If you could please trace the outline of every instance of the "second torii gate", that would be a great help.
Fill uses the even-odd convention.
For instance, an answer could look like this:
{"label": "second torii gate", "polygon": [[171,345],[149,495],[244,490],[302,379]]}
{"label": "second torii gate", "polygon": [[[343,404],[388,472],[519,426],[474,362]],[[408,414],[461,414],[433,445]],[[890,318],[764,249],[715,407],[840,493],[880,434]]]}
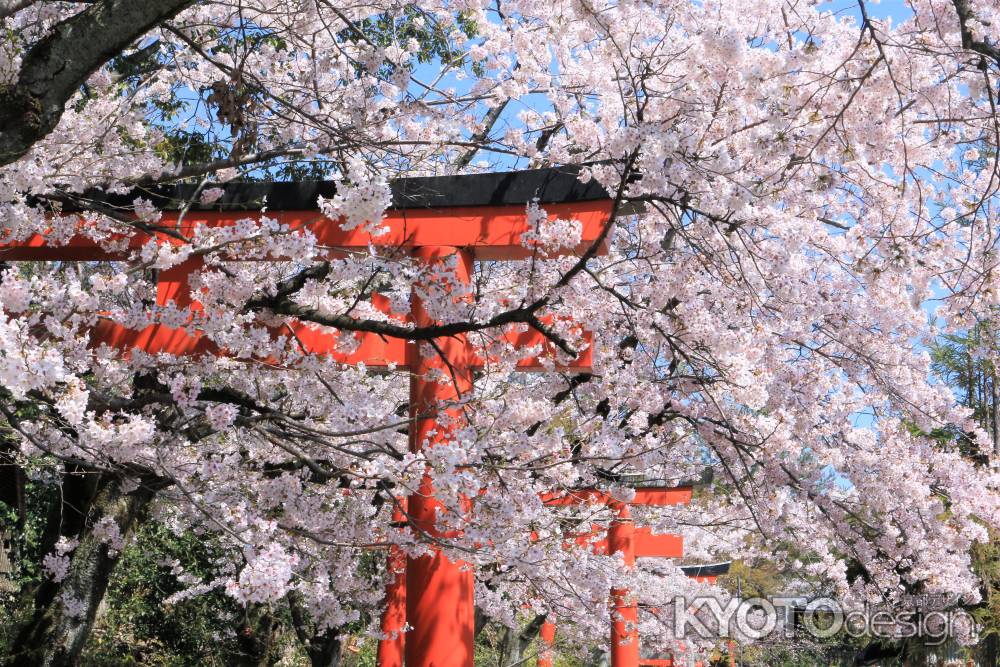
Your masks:
{"label": "second torii gate", "polygon": [[[683,557],[683,536],[674,534],[655,534],[649,527],[634,528],[632,540],[618,538],[614,542],[617,551],[622,551],[626,564],[634,565],[636,559],[647,557],[674,558],[678,559]],[[638,621],[638,607],[636,606],[635,620],[631,619],[634,601],[628,600],[628,604],[613,610],[620,618],[612,617],[612,638],[611,663],[613,667],[640,667],[644,664],[638,656],[639,646],[639,638],[637,632],[629,632],[628,622],[634,626]],[[544,647],[539,651],[538,667],[552,667],[551,650],[555,640],[556,622],[548,617],[540,628],[539,635]],[[609,530],[609,537],[591,544],[596,554],[610,554],[612,542]],[[616,639],[630,643],[622,650],[615,650],[614,643]],[[628,595],[626,590],[624,594],[612,595],[613,604],[619,602]],[[594,526],[590,534],[598,532],[602,527]],[[634,664],[630,662],[633,658],[637,660]],[[631,650],[634,643],[635,651]]]}
{"label": "second torii gate", "polygon": [[[225,184],[223,197],[209,206],[198,205],[194,186],[181,185],[114,196],[90,195],[102,204],[129,207],[136,196],[148,197],[165,214],[158,224],[163,231],[143,232],[122,239],[118,250],[109,250],[82,233],[60,246],[49,245],[44,235],[18,241],[0,238],[0,261],[126,261],[147,242],[176,245],[186,242],[199,225],[218,227],[234,225],[240,220],[257,217],[264,200],[270,209],[265,215],[292,230],[307,230],[332,251],[353,250],[367,251],[371,246],[402,249],[431,266],[455,259],[457,279],[468,281],[475,260],[499,260],[529,257],[532,251],[521,243],[522,234],[529,231],[525,206],[533,201],[545,207],[550,218],[573,218],[583,225],[580,246],[567,252],[581,254],[605,239],[613,202],[596,183],[581,184],[573,170],[548,169],[500,174],[404,179],[393,183],[393,204],[382,224],[388,231],[375,237],[363,228],[347,229],[317,213],[317,196],[333,197],[337,189],[334,182]],[[290,325],[307,354],[327,355],[342,362],[402,368],[410,370],[410,447],[415,451],[449,437],[435,417],[441,404],[455,401],[472,390],[472,372],[485,362],[465,336],[435,338],[437,357],[425,357],[404,338],[383,334],[356,334],[358,345],[350,355],[336,351],[340,333],[294,322]],[[412,629],[406,640],[406,667],[472,667],[474,618],[473,573],[434,550],[428,555],[406,561],[406,617]],[[104,319],[90,334],[93,345],[105,343],[126,353],[132,349],[181,355],[224,352],[198,332],[155,323],[135,331]],[[187,275],[200,266],[197,258],[158,275],[156,304],[199,307],[187,284]],[[420,489],[406,500],[410,525],[434,536],[437,507],[429,477],[425,476]],[[506,331],[504,337],[514,346],[541,346],[543,356],[554,354],[554,345],[537,330],[522,332]],[[414,293],[408,318],[418,327],[436,325]],[[454,381],[446,385],[426,378],[428,371],[449,371]],[[589,369],[590,350],[563,367],[579,370]],[[540,357],[521,361],[522,369],[542,369]]]}
{"label": "second torii gate", "polygon": [[[647,542],[639,536],[639,530],[649,534],[648,529],[637,529],[636,557],[648,557],[681,558],[683,536],[671,535],[655,536],[661,538],[673,538],[680,544],[681,548],[675,550],[668,547],[670,541],[663,539],[657,544],[655,540]],[[700,583],[715,584],[719,576],[727,574],[730,568],[730,562],[723,562],[714,564],[698,566],[682,566],[681,571],[688,577]],[[539,649],[536,667],[553,667],[552,652],[555,641],[556,623],[547,619],[540,629],[539,635],[542,645]],[[638,667],[677,667],[673,658],[642,658],[640,653]],[[734,667],[732,641],[729,641],[730,667]],[[704,663],[696,662],[694,667],[701,667]]]}
{"label": "second torii gate", "polygon": [[[542,500],[548,506],[565,506],[585,504],[608,505],[616,514],[607,537],[596,541],[590,539],[601,527],[593,526],[593,531],[571,536],[580,545],[588,546],[597,553],[610,554],[622,551],[627,564],[631,567],[637,557],[652,556],[682,558],[682,537],[671,534],[655,534],[648,528],[634,528],[628,505],[662,506],[684,504],[690,501],[693,487],[683,485],[675,487],[641,487],[636,489],[633,499],[626,503],[614,498],[607,492],[595,489],[581,489],[543,494]],[[408,621],[408,570],[406,561],[397,548],[390,556],[390,569],[396,574],[386,588],[386,607],[382,618],[381,629],[386,636],[379,642],[376,660],[378,667],[402,667],[404,652],[408,658],[411,633],[403,634]],[[626,589],[612,589],[612,598],[618,620],[612,620],[612,641],[621,644],[627,641],[637,616],[637,607]],[[638,642],[634,641],[634,648],[627,646],[616,659],[613,651],[612,667],[638,667],[638,663],[629,662],[633,652],[638,659]],[[541,629],[542,634],[554,633],[554,626],[547,622]],[[401,521],[405,517],[400,513],[395,517]]]}
{"label": "second torii gate", "polygon": [[[589,489],[550,494],[543,500],[547,505],[560,506],[587,504],[607,505],[616,514],[607,530],[607,538],[592,543],[595,552],[611,555],[621,552],[626,567],[633,568],[638,557],[683,558],[683,536],[671,534],[655,534],[647,527],[635,528],[629,506],[663,506],[687,504],[692,500],[693,488],[690,484],[673,487],[637,487],[632,499],[626,502],[616,498],[606,492]],[[626,588],[611,588],[612,621],[610,636],[610,667],[640,667],[640,647],[638,629],[638,604]],[[546,620],[540,631],[541,640],[550,647],[555,640],[555,623]],[[539,660],[539,666],[551,667],[551,659]],[[585,536],[585,540],[599,530],[601,526],[596,526]]]}

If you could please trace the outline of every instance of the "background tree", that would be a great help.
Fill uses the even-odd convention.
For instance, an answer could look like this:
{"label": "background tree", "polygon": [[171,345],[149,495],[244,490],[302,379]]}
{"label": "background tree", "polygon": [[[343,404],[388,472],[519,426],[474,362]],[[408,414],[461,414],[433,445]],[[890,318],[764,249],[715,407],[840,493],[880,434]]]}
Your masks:
{"label": "background tree", "polygon": [[[972,451],[968,453],[982,465],[994,466],[1000,455],[1000,433],[998,423],[1000,412],[1000,396],[997,385],[996,362],[1000,350],[994,322],[985,320],[977,323],[966,332],[947,336],[933,351],[936,371],[953,387],[964,405],[971,409],[981,427],[991,435],[993,447],[989,454],[984,454],[971,447],[965,434],[950,434]],[[973,567],[982,580],[983,599],[974,612],[983,639],[980,653],[984,664],[996,664],[1000,656],[1000,566],[1000,544],[997,533],[991,530],[991,538],[988,542],[977,545],[973,551]]]}

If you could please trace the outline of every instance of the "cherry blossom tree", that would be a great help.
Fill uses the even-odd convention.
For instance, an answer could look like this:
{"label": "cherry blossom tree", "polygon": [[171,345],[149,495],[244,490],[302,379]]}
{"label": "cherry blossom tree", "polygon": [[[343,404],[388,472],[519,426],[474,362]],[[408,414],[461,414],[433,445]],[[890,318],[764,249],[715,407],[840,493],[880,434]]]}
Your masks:
{"label": "cherry blossom tree", "polygon": [[[992,441],[931,371],[929,348],[939,336],[996,316],[997,286],[1000,11],[992,0],[910,0],[905,20],[879,19],[862,0],[840,12],[807,0],[622,2],[505,0],[414,3],[246,0],[75,3],[0,1],[0,219],[4,244],[41,234],[58,245],[80,230],[77,209],[86,212],[85,233],[106,246],[157,226],[161,213],[142,189],[180,181],[197,184],[189,204],[210,204],[233,178],[339,178],[338,195],[315,205],[334,222],[378,230],[393,178],[559,164],[601,184],[615,200],[606,255],[556,256],[555,249],[576,245],[580,225],[526,210],[538,222],[530,261],[478,264],[467,287],[445,266],[421,296],[432,316],[484,346],[509,327],[575,321],[593,330],[594,370],[584,375],[514,373],[521,350],[499,348],[461,407],[467,418],[449,441],[415,454],[406,451],[406,373],[377,372],[303,354],[292,337],[274,340],[263,327],[293,318],[319,326],[425,340],[443,332],[397,324],[368,303],[375,290],[405,313],[414,282],[428,283],[427,270],[392,248],[331,258],[308,233],[292,233],[263,213],[227,230],[199,228],[182,247],[147,245],[127,262],[6,264],[0,286],[0,410],[5,420],[4,455],[18,476],[63,485],[66,500],[21,637],[25,660],[65,665],[80,651],[128,530],[150,515],[181,531],[212,533],[231,551],[216,577],[190,583],[185,596],[220,588],[245,605],[289,600],[320,634],[360,621],[376,631],[385,575],[379,558],[392,543],[419,554],[427,540],[393,526],[394,499],[416,489],[425,468],[460,535],[438,545],[476,568],[478,606],[493,618],[512,623],[525,602],[590,641],[606,635],[608,590],[614,581],[653,602],[693,587],[675,567],[625,569],[618,560],[562,547],[566,526],[606,510],[545,507],[541,492],[598,484],[626,497],[634,476],[666,484],[714,473],[691,507],[637,511],[638,519],[658,530],[682,530],[694,557],[764,554],[781,563],[789,539],[799,545],[793,564],[846,600],[898,600],[909,592],[946,593],[971,603],[979,593],[968,552],[1000,523],[998,472],[929,437],[938,428],[962,429],[989,455]],[[197,328],[232,356],[187,358],[88,350],[86,333],[101,317],[133,328],[152,321]],[[203,309],[154,307],[155,275],[195,256],[205,262],[191,277]],[[568,354],[585,344],[567,323],[544,330]],[[668,647],[669,628],[649,623],[643,641]],[[129,207],[113,206],[97,192],[129,195]]]}

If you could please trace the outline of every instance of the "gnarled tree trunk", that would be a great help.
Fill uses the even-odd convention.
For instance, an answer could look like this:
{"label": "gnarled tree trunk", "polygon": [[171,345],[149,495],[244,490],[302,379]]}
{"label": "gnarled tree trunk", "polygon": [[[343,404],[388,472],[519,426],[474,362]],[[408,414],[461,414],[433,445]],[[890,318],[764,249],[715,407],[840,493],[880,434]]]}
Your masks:
{"label": "gnarled tree trunk", "polygon": [[129,493],[123,492],[120,480],[92,474],[70,475],[66,477],[61,506],[56,506],[50,519],[46,543],[50,548],[60,536],[77,539],[80,543],[72,553],[68,572],[61,582],[46,580],[33,591],[24,591],[35,611],[19,630],[14,644],[18,651],[8,663],[19,667],[62,667],[76,664],[93,627],[98,608],[105,595],[117,558],[109,553],[109,547],[92,530],[97,522],[108,516],[116,523],[123,535],[128,533],[152,500],[155,490],[144,485]]}
{"label": "gnarled tree trunk", "polygon": [[545,614],[538,614],[525,626],[519,630],[505,627],[504,638],[501,645],[501,667],[518,667],[525,662],[524,654],[533,640],[537,637],[546,618]]}

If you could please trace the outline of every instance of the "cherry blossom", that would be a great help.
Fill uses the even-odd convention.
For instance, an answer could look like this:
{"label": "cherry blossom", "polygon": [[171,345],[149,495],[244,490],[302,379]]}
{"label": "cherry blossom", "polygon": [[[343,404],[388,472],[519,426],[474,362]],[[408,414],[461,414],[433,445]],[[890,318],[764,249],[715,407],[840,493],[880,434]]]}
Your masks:
{"label": "cherry blossom", "polygon": [[[210,534],[226,551],[212,578],[187,581],[190,596],[220,587],[241,603],[276,603],[294,592],[322,628],[377,617],[388,577],[382,558],[393,544],[413,556],[430,549],[428,540],[392,520],[400,498],[415,492],[426,469],[442,504],[440,549],[475,570],[477,604],[492,618],[512,624],[527,604],[586,642],[606,637],[608,588],[625,585],[649,603],[696,590],[672,562],[636,566],[564,544],[568,528],[611,521],[607,506],[547,507],[542,493],[593,486],[624,493],[636,482],[666,485],[702,479],[690,507],[636,508],[637,523],[684,534],[690,559],[764,558],[793,569],[846,602],[901,601],[908,592],[943,593],[973,603],[980,594],[968,552],[1000,524],[1000,477],[989,438],[932,371],[928,350],[941,335],[997,322],[1000,222],[996,213],[1000,11],[991,0],[912,0],[908,16],[889,20],[861,1],[847,13],[795,0],[624,2],[418,2],[420,26],[437,28],[454,57],[423,57],[420,43],[402,28],[382,42],[348,36],[375,15],[406,21],[400,5],[377,0],[335,9],[328,2],[193,2],[129,43],[125,56],[153,49],[151,71],[126,76],[104,62],[73,90],[55,125],[0,168],[0,244],[41,236],[54,248],[81,234],[117,258],[99,262],[6,262],[0,278],[0,408],[17,439],[18,464],[57,479],[73,466],[106,476],[175,530]],[[552,166],[579,168],[580,180],[601,183],[615,204],[605,239],[580,261],[580,221],[527,201],[526,259],[476,262],[468,285],[459,280],[455,257],[433,266],[416,262],[407,248],[378,246],[343,253],[286,223],[266,199],[230,227],[166,228],[167,242],[134,243],[137,234],[168,219],[151,190],[182,179],[198,188],[176,211],[223,206],[228,181],[278,177],[287,165],[337,182],[336,196],[316,199],[311,214],[341,228],[381,233],[395,178]],[[345,364],[303,351],[291,321],[336,334],[342,352],[358,344],[346,323],[414,328],[403,320],[416,297],[436,321],[467,324],[469,344],[487,353],[473,392],[447,408],[462,417],[440,424],[445,441],[414,454],[406,444],[409,370]],[[85,6],[36,1],[4,17],[0,86],[14,85],[31,47]],[[104,321],[139,330],[156,322],[201,336],[226,354],[184,356],[88,347],[89,331]],[[553,356],[544,372],[520,373],[516,365],[540,350],[512,348],[502,337],[530,323],[495,319],[529,303],[565,356],[589,344],[594,366],[586,375],[563,372]],[[184,263],[193,297],[156,305],[157,277]],[[129,523],[104,518],[87,535],[120,552]],[[221,150],[205,161],[176,148],[180,131],[212,140]],[[74,555],[55,550],[44,559],[46,575],[70,582]],[[643,618],[643,642],[670,647],[669,619]],[[241,37],[241,52],[222,46],[225,35]],[[421,355],[438,354],[430,343],[410,341]]]}

